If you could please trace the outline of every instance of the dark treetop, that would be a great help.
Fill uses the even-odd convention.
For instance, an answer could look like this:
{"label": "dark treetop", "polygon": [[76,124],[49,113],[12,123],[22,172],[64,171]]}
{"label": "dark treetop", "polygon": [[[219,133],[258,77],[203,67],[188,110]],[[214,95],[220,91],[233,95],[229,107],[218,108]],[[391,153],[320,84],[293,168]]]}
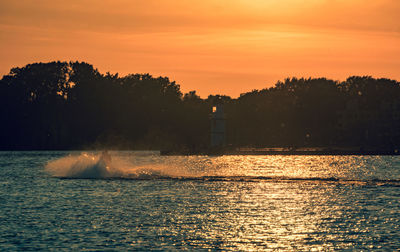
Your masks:
{"label": "dark treetop", "polygon": [[212,106],[216,100],[224,102],[226,116],[226,133],[227,145],[235,147],[257,147],[352,146],[391,149],[400,147],[400,83],[394,80],[353,76],[342,82],[319,78],[300,79],[292,78],[277,82],[274,87],[248,92],[235,99],[225,96],[210,96],[206,99],[202,99],[193,91],[183,95],[179,85],[165,77],[155,78],[148,74],[132,74],[122,77],[108,73],[102,74],[90,64],[78,62],[51,62],[30,64],[20,68],[14,68],[0,80],[0,112],[2,120],[0,126],[0,149],[6,150],[37,149],[58,149],[107,148],[130,149],[173,149],[197,151],[208,148],[210,137],[210,127],[209,116]]}

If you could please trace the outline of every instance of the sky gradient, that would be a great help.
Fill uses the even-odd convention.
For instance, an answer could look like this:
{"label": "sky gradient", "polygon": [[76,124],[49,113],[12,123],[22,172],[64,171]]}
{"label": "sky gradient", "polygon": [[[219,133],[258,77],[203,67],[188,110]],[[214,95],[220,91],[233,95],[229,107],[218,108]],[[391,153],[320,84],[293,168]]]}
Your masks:
{"label": "sky gradient", "polygon": [[184,92],[195,90],[203,97],[213,94],[226,94],[236,98],[240,93],[272,86],[279,80],[289,77],[326,77],[337,80],[343,80],[351,75],[370,75],[374,77],[385,77],[400,80],[400,0],[392,0],[212,0],[195,1],[183,0],[120,0],[106,1],[84,0],[58,1],[50,0],[0,0],[0,76],[7,74],[11,67],[21,67],[29,63],[55,61],[84,61],[94,65],[103,73],[108,72],[124,75],[130,73],[149,73],[155,76],[167,76],[176,81]]}

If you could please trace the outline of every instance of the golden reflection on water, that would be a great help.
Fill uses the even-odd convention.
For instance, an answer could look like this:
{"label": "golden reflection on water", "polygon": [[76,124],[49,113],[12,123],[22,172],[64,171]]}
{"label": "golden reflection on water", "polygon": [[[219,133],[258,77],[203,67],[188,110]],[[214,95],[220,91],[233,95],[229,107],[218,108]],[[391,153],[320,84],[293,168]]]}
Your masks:
{"label": "golden reflection on water", "polygon": [[295,250],[324,250],[329,249],[329,244],[325,243],[325,239],[337,239],[334,233],[328,233],[321,223],[325,220],[334,220],[338,210],[327,206],[333,205],[326,201],[332,201],[331,186],[323,187],[319,190],[313,190],[318,186],[314,183],[295,183],[291,184],[280,183],[257,182],[244,184],[236,183],[231,184],[231,190],[221,191],[217,198],[218,200],[211,205],[209,211],[219,215],[212,217],[218,222],[215,227],[225,226],[225,228],[215,228],[211,225],[207,231],[210,239],[223,239],[224,248],[233,248],[245,251],[264,249]]}
{"label": "golden reflection on water", "polygon": [[[355,156],[285,156],[223,156],[210,158],[204,175],[217,176],[260,176],[282,178],[332,178],[350,180],[355,180],[373,178],[377,176],[377,170],[376,166],[380,166],[385,165],[385,161],[379,156],[374,157],[372,162],[371,157]],[[382,176],[389,175],[383,168],[378,175]]]}
{"label": "golden reflection on water", "polygon": [[[374,197],[379,193],[379,188],[367,188],[373,179],[400,179],[400,169],[391,169],[390,165],[399,162],[388,157],[334,156],[194,156],[186,157],[134,156],[131,170],[142,169],[147,171],[144,182],[146,190],[133,195],[129,200],[144,199],[137,206],[144,207],[143,216],[149,215],[150,222],[157,218],[157,224],[142,227],[134,232],[141,233],[143,229],[165,240],[170,236],[184,248],[192,248],[251,251],[258,250],[309,251],[318,251],[352,249],[356,242],[362,248],[375,242],[370,234],[374,226],[378,222],[381,211],[388,204],[378,205]],[[143,182],[134,180],[125,183],[129,188],[128,192]],[[385,213],[389,219],[396,213]],[[159,174],[170,176],[159,178]],[[156,179],[151,179],[154,173]]]}
{"label": "golden reflection on water", "polygon": [[[400,157],[373,157],[287,156],[233,156],[211,157],[204,156],[176,157],[149,156],[128,154],[113,158],[113,162],[119,158],[126,162],[131,170],[143,169],[147,172],[145,177],[125,177],[128,179],[60,179],[43,175],[41,168],[32,166],[40,160],[52,159],[54,154],[46,156],[22,153],[20,158],[7,154],[0,163],[6,168],[0,169],[4,194],[1,208],[0,243],[8,245],[4,250],[44,250],[52,246],[64,250],[75,248],[86,250],[106,250],[112,248],[119,251],[135,250],[181,250],[288,251],[373,250],[398,251],[400,242],[400,207],[399,203],[400,169]],[[166,172],[170,177],[159,176]]]}
{"label": "golden reflection on water", "polygon": [[[385,166],[385,160],[380,157],[340,156],[224,156],[209,158],[205,175],[212,176],[231,177],[238,176],[246,178],[244,183],[238,183],[238,180],[216,183],[223,189],[215,188],[216,194],[214,200],[208,206],[208,212],[212,213],[210,224],[206,228],[207,239],[220,240],[223,245],[222,249],[236,249],[245,251],[264,250],[280,250],[323,251],[337,249],[352,249],[353,241],[360,238],[364,232],[368,232],[368,228],[362,227],[363,222],[369,224],[367,218],[361,214],[354,213],[354,209],[360,208],[351,190],[354,186],[365,185],[365,180],[378,178],[383,179],[387,177],[387,172],[381,168],[378,172],[378,166]],[[261,178],[254,180],[248,179],[252,177]],[[336,180],[323,180],[331,178]]]}

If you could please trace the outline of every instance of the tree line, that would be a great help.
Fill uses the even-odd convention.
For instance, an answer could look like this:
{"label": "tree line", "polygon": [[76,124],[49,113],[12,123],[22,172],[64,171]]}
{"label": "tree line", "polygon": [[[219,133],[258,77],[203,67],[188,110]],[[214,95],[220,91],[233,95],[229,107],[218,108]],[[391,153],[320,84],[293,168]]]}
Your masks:
{"label": "tree line", "polygon": [[223,102],[226,114],[227,144],[232,147],[293,147],[316,146],[350,146],[384,148],[397,148],[400,144],[400,82],[388,79],[377,79],[367,76],[353,76],[342,82],[321,78],[289,78],[283,81],[279,81],[272,87],[245,93],[234,99],[223,95],[211,95],[205,99],[200,98],[194,90],[183,95],[178,84],[166,77],[154,77],[148,74],[131,74],[122,77],[111,73],[102,74],[90,64],[83,62],[58,62],[36,63],[14,68],[0,80],[0,115],[2,119],[0,126],[0,149],[6,150],[39,149],[77,149],[100,148],[135,149],[165,149],[199,151],[208,149],[210,140],[210,115],[212,107],[216,102]]}

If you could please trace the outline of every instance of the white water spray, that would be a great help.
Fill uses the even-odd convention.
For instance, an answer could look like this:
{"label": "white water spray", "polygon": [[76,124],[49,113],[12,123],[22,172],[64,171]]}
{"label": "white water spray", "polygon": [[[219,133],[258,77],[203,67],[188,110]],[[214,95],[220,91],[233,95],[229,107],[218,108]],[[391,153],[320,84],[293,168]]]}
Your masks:
{"label": "white water spray", "polygon": [[71,155],[51,161],[45,166],[45,170],[54,177],[71,178],[91,178],[89,179],[106,178],[149,178],[172,177],[178,175],[166,171],[172,170],[165,166],[158,164],[150,164],[138,165],[118,157],[114,156],[112,157],[112,161],[105,161],[102,157],[102,155],[86,153],[83,153],[79,155]]}

